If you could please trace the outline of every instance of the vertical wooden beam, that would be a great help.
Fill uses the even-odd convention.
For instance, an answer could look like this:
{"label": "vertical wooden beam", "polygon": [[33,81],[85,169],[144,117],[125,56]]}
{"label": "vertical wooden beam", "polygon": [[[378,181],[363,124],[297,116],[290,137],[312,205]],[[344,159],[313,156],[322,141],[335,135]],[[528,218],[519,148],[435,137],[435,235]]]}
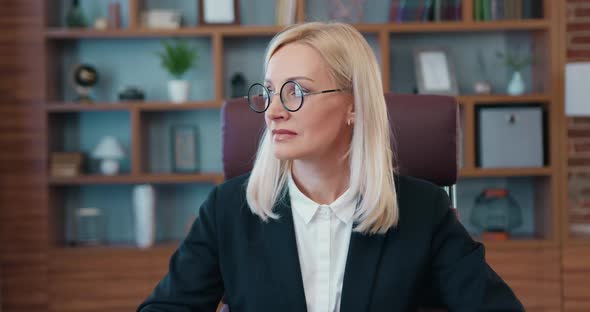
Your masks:
{"label": "vertical wooden beam", "polygon": [[141,7],[140,0],[128,0],[128,28],[133,30],[141,27],[140,19]]}
{"label": "vertical wooden beam", "polygon": [[474,0],[463,0],[462,3],[462,21],[465,22],[470,23],[474,21],[474,14],[473,9],[474,11],[473,1],[476,1]]}
{"label": "vertical wooden beam", "polygon": [[296,20],[298,23],[302,23],[305,22],[305,17],[306,19],[305,12],[305,0],[296,0],[297,2],[297,9]]}
{"label": "vertical wooden beam", "polygon": [[215,32],[212,37],[212,47],[213,69],[213,74],[215,86],[215,100],[221,101],[225,98],[224,91],[224,62],[223,39],[223,35],[219,32]]}
{"label": "vertical wooden beam", "polygon": [[379,39],[381,59],[381,72],[382,76],[383,88],[385,92],[390,92],[390,77],[391,73],[390,58],[390,35],[389,31],[385,30],[381,30],[379,33]]}
{"label": "vertical wooden beam", "polygon": [[[141,111],[136,107],[130,108],[131,134],[131,174],[135,176],[139,175],[144,171],[143,160],[143,139],[142,134]],[[148,135],[147,133],[143,135]]]}
{"label": "vertical wooden beam", "polygon": [[474,103],[469,100],[465,100],[462,104],[463,110],[463,145],[464,169],[471,170],[475,169],[476,165],[475,152],[475,140],[479,139],[475,137],[475,107]]}

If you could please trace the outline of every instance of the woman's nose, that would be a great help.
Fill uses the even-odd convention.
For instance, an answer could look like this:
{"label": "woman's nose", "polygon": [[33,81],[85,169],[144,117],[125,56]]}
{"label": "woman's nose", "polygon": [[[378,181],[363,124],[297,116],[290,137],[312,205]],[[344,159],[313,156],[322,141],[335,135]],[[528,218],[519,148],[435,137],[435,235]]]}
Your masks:
{"label": "woman's nose", "polygon": [[266,112],[268,116],[271,120],[283,118],[287,118],[289,113],[283,106],[279,97],[278,94],[273,94],[270,99],[270,103],[268,108]]}

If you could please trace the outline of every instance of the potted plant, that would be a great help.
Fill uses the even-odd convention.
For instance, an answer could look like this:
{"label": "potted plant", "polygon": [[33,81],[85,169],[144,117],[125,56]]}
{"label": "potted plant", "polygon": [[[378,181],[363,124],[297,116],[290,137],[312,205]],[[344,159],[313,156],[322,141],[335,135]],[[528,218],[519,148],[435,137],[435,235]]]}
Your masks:
{"label": "potted plant", "polygon": [[497,55],[503,62],[512,72],[512,77],[508,85],[507,89],[507,93],[511,95],[520,95],[524,93],[525,87],[521,72],[524,68],[534,63],[532,56],[530,55],[520,58],[513,54],[507,53],[497,52]]}
{"label": "potted plant", "polygon": [[168,83],[168,90],[170,99],[174,103],[179,103],[187,101],[190,88],[189,82],[183,78],[186,72],[195,64],[198,59],[198,54],[195,48],[191,47],[186,41],[178,40],[174,42],[162,42],[165,51],[158,52],[162,65],[174,79],[170,80]]}

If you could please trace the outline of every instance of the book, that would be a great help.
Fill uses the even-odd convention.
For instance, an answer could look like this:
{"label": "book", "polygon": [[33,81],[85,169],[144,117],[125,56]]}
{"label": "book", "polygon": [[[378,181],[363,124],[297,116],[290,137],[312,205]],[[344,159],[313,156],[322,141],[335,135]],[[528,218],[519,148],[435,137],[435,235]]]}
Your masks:
{"label": "book", "polygon": [[490,0],[490,6],[491,16],[491,20],[499,20],[499,11],[498,9],[500,0]]}
{"label": "book", "polygon": [[483,0],[483,20],[488,21],[492,20],[491,19],[491,0]]}
{"label": "book", "polygon": [[431,20],[431,15],[433,3],[433,0],[425,0],[424,5],[424,7],[421,18],[422,21],[427,21]]}
{"label": "book", "polygon": [[523,0],[513,0],[515,3],[515,15],[516,19],[523,19]]}
{"label": "book", "polygon": [[276,7],[276,25],[290,25],[295,23],[296,7],[296,0],[277,0]]}
{"label": "book", "polygon": [[441,13],[442,7],[441,9],[442,4],[442,0],[434,0],[434,9],[433,20],[436,21],[441,21],[442,19],[442,11]]}
{"label": "book", "polygon": [[399,22],[398,15],[399,10],[400,0],[392,0],[391,2],[389,14],[389,21],[392,22]]}

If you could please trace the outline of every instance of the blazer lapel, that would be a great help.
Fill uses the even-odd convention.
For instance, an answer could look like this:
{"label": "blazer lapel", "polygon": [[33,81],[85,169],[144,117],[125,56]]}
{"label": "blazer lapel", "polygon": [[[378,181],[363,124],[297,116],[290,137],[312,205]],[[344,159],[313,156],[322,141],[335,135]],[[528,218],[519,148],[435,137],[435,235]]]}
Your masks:
{"label": "blazer lapel", "polygon": [[377,273],[378,266],[385,240],[385,235],[380,234],[374,235],[366,235],[356,232],[352,232],[351,236],[342,288],[341,307],[340,312],[355,312],[368,310],[374,283]]}
{"label": "blazer lapel", "polygon": [[277,205],[275,212],[280,215],[279,220],[271,220],[263,226],[264,230],[263,239],[266,243],[266,255],[273,277],[271,277],[280,287],[281,298],[275,298],[279,301],[288,300],[287,306],[293,311],[307,311],[306,306],[306,301],[297,247],[291,207],[288,191],[285,196]]}

